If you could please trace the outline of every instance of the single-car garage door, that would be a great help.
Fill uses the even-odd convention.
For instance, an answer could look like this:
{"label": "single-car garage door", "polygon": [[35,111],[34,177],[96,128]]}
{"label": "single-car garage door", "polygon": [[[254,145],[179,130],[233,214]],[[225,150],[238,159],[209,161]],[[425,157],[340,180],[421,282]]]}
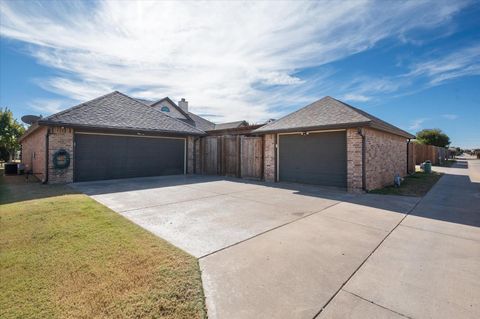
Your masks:
{"label": "single-car garage door", "polygon": [[279,181],[286,181],[340,187],[346,187],[347,177],[347,166],[346,135],[345,131],[334,131],[329,132],[302,134],[279,134],[279,141],[278,157],[279,164]]}
{"label": "single-car garage door", "polygon": [[165,175],[184,174],[185,170],[185,138],[143,137],[119,135],[107,135],[87,134],[75,133],[74,181],[87,181],[111,179]]}

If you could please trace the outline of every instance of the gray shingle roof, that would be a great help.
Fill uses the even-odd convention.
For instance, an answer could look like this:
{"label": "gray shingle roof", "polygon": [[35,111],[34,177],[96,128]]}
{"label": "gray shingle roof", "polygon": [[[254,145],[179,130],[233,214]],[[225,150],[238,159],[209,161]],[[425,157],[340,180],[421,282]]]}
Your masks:
{"label": "gray shingle roof", "polygon": [[414,136],[398,128],[363,111],[349,105],[343,102],[327,96],[309,105],[283,117],[256,130],[252,133],[266,133],[321,129],[340,128],[363,126],[370,126],[377,129],[388,132],[408,138],[413,138]]}
{"label": "gray shingle roof", "polygon": [[213,130],[221,130],[237,128],[244,126],[246,126],[249,124],[245,121],[243,120],[241,121],[240,121],[224,123],[215,124]]}
{"label": "gray shingle roof", "polygon": [[189,115],[191,119],[194,123],[195,127],[201,130],[205,131],[209,130],[213,130],[215,128],[215,124],[200,116],[190,112],[188,112]]}
{"label": "gray shingle roof", "polygon": [[169,133],[200,135],[206,134],[204,132],[180,120],[168,116],[158,111],[135,99],[129,97],[116,91],[47,117],[39,121],[39,124],[44,124],[96,128],[123,129]]}
{"label": "gray shingle roof", "polygon": [[142,103],[150,106],[151,105],[157,102],[155,101],[149,100],[137,98],[133,98],[136,100]]}

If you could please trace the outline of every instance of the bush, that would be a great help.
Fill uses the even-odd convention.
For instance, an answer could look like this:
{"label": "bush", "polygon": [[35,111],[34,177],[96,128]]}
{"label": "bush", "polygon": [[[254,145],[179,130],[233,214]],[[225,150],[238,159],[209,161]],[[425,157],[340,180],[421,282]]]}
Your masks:
{"label": "bush", "polygon": [[416,134],[416,138],[419,143],[428,145],[432,145],[440,147],[447,147],[450,143],[450,138],[444,133],[439,129],[424,129]]}

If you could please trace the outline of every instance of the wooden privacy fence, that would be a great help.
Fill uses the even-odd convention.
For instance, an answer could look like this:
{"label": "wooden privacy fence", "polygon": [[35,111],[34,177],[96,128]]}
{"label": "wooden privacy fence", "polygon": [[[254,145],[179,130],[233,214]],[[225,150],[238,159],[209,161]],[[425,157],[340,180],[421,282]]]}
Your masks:
{"label": "wooden privacy fence", "polygon": [[261,179],[263,174],[263,137],[254,137],[235,135],[225,135],[223,136],[209,136],[200,138],[195,144],[196,152],[196,173],[211,175],[218,175],[231,176],[254,179]]}
{"label": "wooden privacy fence", "polygon": [[415,172],[415,165],[419,165],[427,160],[431,161],[433,165],[443,164],[448,158],[448,152],[446,148],[439,147],[430,145],[419,144],[415,143],[410,143],[408,151],[409,153],[408,161],[409,163],[409,172]]}

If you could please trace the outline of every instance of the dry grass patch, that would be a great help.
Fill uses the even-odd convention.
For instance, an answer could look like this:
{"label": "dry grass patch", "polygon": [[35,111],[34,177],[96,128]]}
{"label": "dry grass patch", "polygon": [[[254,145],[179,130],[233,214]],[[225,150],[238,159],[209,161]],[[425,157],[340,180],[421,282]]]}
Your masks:
{"label": "dry grass patch", "polygon": [[425,173],[422,171],[418,171],[413,174],[405,177],[400,187],[390,186],[380,189],[373,190],[368,193],[391,195],[416,196],[423,196],[427,194],[429,190],[433,187],[443,174],[438,172],[433,171],[430,173]]}
{"label": "dry grass patch", "polygon": [[6,318],[205,318],[200,275],[197,260],[193,257],[142,229],[81,193],[56,196],[49,197],[0,205],[0,317]]}

